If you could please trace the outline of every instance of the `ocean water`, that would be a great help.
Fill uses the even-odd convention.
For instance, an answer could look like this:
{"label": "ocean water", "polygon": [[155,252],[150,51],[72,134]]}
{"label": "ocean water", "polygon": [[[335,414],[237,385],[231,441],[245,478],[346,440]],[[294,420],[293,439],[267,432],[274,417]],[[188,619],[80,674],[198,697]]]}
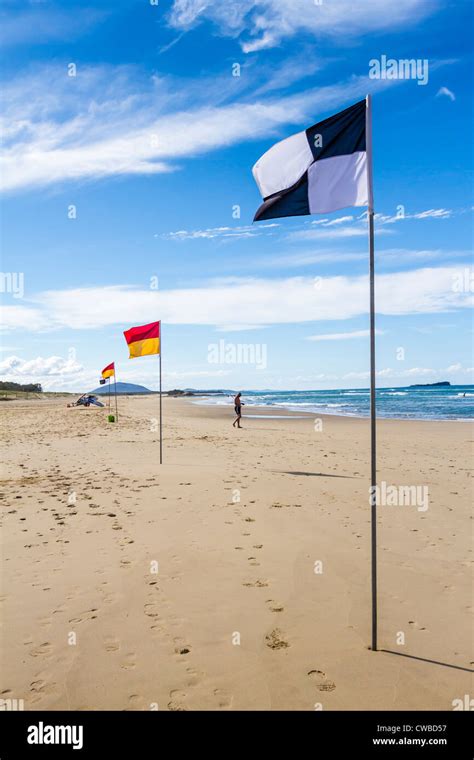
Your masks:
{"label": "ocean water", "polygon": [[[378,388],[376,394],[377,416],[381,418],[449,420],[466,420],[474,418],[474,385],[454,385],[447,387],[430,387],[420,388],[398,387]],[[286,391],[242,391],[242,399],[249,413],[251,406],[260,406],[271,407],[276,413],[282,409],[300,413],[304,412],[359,417],[368,417],[370,413],[370,397],[368,389],[340,389],[342,390]],[[198,403],[226,405],[232,406],[234,398],[226,393],[200,399]]]}

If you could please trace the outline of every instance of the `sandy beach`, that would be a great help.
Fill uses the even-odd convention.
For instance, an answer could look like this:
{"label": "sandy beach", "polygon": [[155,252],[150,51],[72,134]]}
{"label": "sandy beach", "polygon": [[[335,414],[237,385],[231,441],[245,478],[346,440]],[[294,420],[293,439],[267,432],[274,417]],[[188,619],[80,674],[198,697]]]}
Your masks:
{"label": "sandy beach", "polygon": [[200,406],[183,399],[164,399],[164,465],[159,465],[157,396],[121,398],[119,424],[107,423],[105,409],[66,409],[66,399],[4,403],[0,409],[5,452],[2,473],[2,698],[23,699],[25,710],[376,710],[453,710],[453,701],[472,693],[471,615],[472,611],[471,425],[462,422],[379,421],[379,480],[394,485],[426,485],[430,491],[427,510],[408,505],[379,507],[379,652],[370,652],[369,425],[367,420],[325,416],[316,430],[314,415],[274,419],[254,407],[240,430],[232,429],[232,408]]}

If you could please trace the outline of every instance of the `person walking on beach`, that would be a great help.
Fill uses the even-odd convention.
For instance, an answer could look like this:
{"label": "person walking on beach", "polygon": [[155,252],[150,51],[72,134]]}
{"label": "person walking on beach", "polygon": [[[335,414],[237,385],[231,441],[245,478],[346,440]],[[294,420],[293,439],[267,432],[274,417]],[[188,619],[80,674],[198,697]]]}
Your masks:
{"label": "person walking on beach", "polygon": [[241,402],[241,394],[239,391],[234,398],[234,404],[235,412],[237,416],[233,423],[234,428],[237,425],[238,428],[241,428],[240,422],[241,418],[241,406],[245,405]]}

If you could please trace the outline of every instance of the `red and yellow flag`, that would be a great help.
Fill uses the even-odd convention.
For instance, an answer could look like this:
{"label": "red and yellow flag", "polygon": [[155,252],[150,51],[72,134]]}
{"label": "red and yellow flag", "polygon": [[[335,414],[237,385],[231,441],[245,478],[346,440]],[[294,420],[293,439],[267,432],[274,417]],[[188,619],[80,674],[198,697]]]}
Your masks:
{"label": "red and yellow flag", "polygon": [[129,348],[129,358],[135,358],[147,355],[156,354],[160,354],[160,321],[141,326],[133,327],[123,332]]}
{"label": "red and yellow flag", "polygon": [[115,369],[114,362],[112,362],[112,363],[108,365],[102,370],[101,374],[103,379],[105,379],[111,377],[115,375]]}

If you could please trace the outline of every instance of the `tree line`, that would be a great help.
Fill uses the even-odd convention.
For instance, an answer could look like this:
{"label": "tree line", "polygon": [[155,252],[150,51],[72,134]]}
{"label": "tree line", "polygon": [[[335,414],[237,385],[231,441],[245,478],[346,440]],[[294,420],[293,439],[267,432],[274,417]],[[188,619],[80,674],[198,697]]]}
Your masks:
{"label": "tree line", "polygon": [[16,391],[31,392],[35,392],[42,393],[42,387],[40,383],[19,384],[19,383],[4,381],[0,381],[0,391]]}

